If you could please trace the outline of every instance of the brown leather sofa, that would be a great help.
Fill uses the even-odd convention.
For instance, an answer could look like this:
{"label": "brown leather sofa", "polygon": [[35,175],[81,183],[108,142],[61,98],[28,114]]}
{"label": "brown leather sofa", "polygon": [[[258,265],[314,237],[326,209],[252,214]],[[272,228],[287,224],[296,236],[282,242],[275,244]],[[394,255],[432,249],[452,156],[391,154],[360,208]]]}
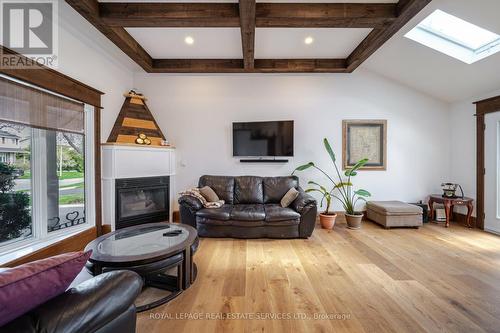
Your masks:
{"label": "brown leather sofa", "polygon": [[[199,187],[210,186],[225,203],[220,209],[204,208],[198,199],[188,196],[183,196],[179,198],[181,222],[197,228],[199,235],[203,237],[263,238],[307,238],[312,234],[315,224],[317,212],[317,204],[315,199],[300,188],[298,178],[294,176],[276,177],[238,176],[214,176],[204,175],[199,180]],[[287,208],[281,207],[280,202],[282,198],[292,186],[300,192],[298,198]]]}

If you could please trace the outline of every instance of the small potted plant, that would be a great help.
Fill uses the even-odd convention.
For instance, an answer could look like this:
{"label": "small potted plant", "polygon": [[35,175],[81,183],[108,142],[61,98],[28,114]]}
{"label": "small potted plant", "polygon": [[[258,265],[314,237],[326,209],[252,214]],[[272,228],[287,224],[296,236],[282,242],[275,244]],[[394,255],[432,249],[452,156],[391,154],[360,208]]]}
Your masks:
{"label": "small potted plant", "polygon": [[[307,192],[319,191],[323,196],[322,201],[326,199],[327,207],[323,219],[332,215],[328,215],[332,197],[340,201],[344,209],[348,228],[355,229],[360,229],[363,213],[356,211],[356,205],[359,200],[366,201],[366,198],[372,196],[369,192],[363,189],[353,190],[352,178],[356,176],[359,169],[367,163],[369,159],[362,159],[353,166],[345,171],[344,176],[342,176],[336,163],[336,157],[326,137],[324,140],[324,146],[332,161],[335,171],[335,175],[331,176],[312,162],[297,167],[292,174],[298,171],[302,171],[313,168],[321,172],[332,184],[332,189],[328,192],[325,187],[313,182],[308,183],[317,187],[306,189]],[[323,225],[321,213],[320,215],[320,221]]]}
{"label": "small potted plant", "polygon": [[317,192],[321,193],[322,197],[320,205],[323,208],[323,204],[326,200],[326,208],[324,212],[319,214],[320,216],[320,223],[322,228],[331,230],[334,227],[337,215],[336,213],[330,211],[331,202],[333,197],[332,190],[328,191],[325,187],[313,181],[309,181],[308,184],[316,187],[306,189],[306,192]]}

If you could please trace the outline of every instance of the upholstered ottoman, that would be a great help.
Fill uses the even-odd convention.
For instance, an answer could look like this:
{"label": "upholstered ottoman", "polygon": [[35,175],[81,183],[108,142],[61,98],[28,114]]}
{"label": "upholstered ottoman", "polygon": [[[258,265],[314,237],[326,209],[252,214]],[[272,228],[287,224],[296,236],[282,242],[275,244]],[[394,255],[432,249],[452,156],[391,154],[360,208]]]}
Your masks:
{"label": "upholstered ottoman", "polygon": [[422,216],[423,212],[422,208],[417,206],[398,201],[371,201],[367,203],[367,218],[387,228],[396,227],[418,227],[422,226]]}

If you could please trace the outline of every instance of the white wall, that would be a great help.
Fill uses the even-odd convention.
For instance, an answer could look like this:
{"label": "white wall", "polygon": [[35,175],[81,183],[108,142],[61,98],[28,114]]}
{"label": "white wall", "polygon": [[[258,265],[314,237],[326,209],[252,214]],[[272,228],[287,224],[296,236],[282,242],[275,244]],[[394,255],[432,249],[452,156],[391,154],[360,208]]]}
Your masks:
{"label": "white wall", "polygon": [[[458,144],[451,144],[451,172],[449,182],[458,183],[463,187],[465,195],[472,198],[476,198],[476,120],[474,116],[475,112],[474,100],[468,100],[462,102],[453,104],[451,107],[450,121],[451,127],[451,134],[450,132],[451,141]],[[465,214],[468,210],[464,207],[455,207],[455,211]],[[476,215],[474,210],[474,216]]]}
{"label": "white wall", "polygon": [[[310,161],[329,169],[331,165],[322,145],[322,139],[328,136],[341,160],[342,119],[388,119],[388,171],[362,172],[355,183],[372,192],[375,199],[382,200],[396,199],[410,201],[424,199],[429,194],[440,190],[440,185],[449,173],[449,114],[448,105],[426,96],[369,72],[359,70],[353,74],[349,75],[188,75],[136,74],[134,85],[148,97],[148,105],[168,139],[177,146],[178,169],[176,192],[197,184],[198,177],[203,174],[238,175],[288,175],[297,165]],[[290,119],[295,121],[295,157],[289,163],[281,165],[243,164],[231,156],[231,121],[281,120]],[[308,172],[300,174],[302,185],[308,180],[326,181],[317,174]]]}
{"label": "white wall", "polygon": [[123,93],[133,88],[133,71],[139,68],[127,56],[75,11],[64,1],[59,1],[59,53],[57,70],[105,93],[102,97],[102,142],[106,141],[124,100]]}

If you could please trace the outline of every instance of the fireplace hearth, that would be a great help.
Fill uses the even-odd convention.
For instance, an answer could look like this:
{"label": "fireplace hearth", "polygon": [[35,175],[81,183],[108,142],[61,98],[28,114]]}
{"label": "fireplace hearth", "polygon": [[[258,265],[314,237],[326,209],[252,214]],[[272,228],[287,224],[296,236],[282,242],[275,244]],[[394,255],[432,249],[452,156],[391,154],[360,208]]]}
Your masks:
{"label": "fireplace hearth", "polygon": [[169,190],[170,180],[168,176],[162,176],[158,177],[115,179],[115,204],[116,202],[115,217],[116,229],[118,229],[141,224],[165,221],[169,221]]}

